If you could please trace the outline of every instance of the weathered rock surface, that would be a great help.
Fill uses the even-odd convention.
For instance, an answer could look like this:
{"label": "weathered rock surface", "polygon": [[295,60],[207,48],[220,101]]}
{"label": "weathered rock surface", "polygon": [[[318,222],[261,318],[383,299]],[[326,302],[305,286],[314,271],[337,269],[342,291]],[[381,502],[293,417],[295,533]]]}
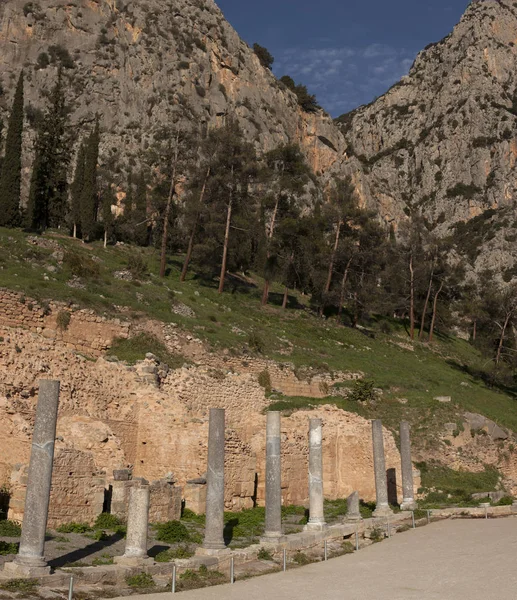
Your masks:
{"label": "weathered rock surface", "polygon": [[398,227],[410,214],[421,213],[439,236],[452,233],[455,225],[475,218],[470,227],[459,229],[457,249],[467,255],[475,269],[496,268],[511,277],[517,254],[515,248],[515,204],[517,185],[514,172],[517,158],[517,83],[515,75],[517,68],[517,5],[510,0],[471,2],[455,30],[442,41],[430,45],[418,55],[408,75],[376,101],[343,117],[340,126],[349,145],[348,154],[356,165],[356,178],[362,182],[358,189],[365,204],[379,211],[386,223]]}
{"label": "weathered rock surface", "polygon": [[[74,111],[74,120],[79,124],[92,123],[97,112],[101,115],[103,134],[101,160],[127,165],[129,156],[139,156],[173,131],[173,119],[178,116],[202,131],[221,124],[226,115],[236,115],[247,139],[253,140],[259,150],[269,150],[281,143],[292,141],[300,143],[315,171],[326,171],[344,151],[344,140],[329,116],[321,111],[310,115],[300,110],[295,96],[276,80],[270,71],[262,66],[254,53],[227,22],[213,0],[150,0],[146,2],[116,2],[112,0],[82,0],[72,3],[62,0],[28,3],[23,0],[1,0],[0,5],[0,79],[4,90],[11,90],[22,67],[26,74],[26,105],[41,107],[41,89],[48,89],[54,82],[60,55]],[[10,93],[0,97],[0,112],[6,111],[10,104]]]}

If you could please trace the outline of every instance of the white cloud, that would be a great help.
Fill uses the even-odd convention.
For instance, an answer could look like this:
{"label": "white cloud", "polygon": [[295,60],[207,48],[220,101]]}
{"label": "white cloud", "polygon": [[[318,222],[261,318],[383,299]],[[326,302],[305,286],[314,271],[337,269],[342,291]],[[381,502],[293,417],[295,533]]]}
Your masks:
{"label": "white cloud", "polygon": [[275,71],[279,76],[289,74],[296,82],[305,84],[312,93],[316,93],[319,103],[328,111],[335,116],[368,102],[385,92],[390,86],[408,72],[416,53],[379,43],[374,43],[361,48],[354,48],[347,46],[309,49],[293,48],[286,49],[277,59]]}

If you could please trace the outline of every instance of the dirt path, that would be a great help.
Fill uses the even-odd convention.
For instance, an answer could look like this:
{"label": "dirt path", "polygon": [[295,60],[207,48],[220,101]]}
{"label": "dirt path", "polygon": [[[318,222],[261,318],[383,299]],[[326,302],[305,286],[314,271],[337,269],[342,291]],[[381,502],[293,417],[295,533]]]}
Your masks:
{"label": "dirt path", "polygon": [[[481,600],[500,598],[509,600],[517,597],[517,571],[514,566],[517,555],[517,518],[490,520],[462,520],[441,522],[396,536],[390,540],[374,545],[354,554],[283,573],[263,576],[229,585],[180,593],[181,600],[262,600],[266,598],[280,598],[284,600],[412,600]],[[131,600],[163,600],[171,595],[152,594],[143,596],[133,596]]]}

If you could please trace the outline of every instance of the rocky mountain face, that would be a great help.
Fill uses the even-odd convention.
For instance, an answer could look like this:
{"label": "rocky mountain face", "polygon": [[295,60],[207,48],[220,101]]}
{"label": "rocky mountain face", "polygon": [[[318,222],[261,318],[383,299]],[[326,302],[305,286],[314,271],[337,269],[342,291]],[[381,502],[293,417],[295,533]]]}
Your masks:
{"label": "rocky mountain face", "polygon": [[99,112],[104,133],[101,160],[127,163],[127,158],[141,156],[158,140],[170,135],[176,120],[189,121],[197,132],[219,125],[228,114],[237,117],[247,139],[254,140],[259,150],[269,150],[281,143],[292,141],[301,144],[315,173],[327,171],[345,149],[343,137],[326,113],[306,114],[299,108],[295,95],[278,82],[271,72],[262,66],[255,54],[239,37],[225,19],[213,0],[149,0],[145,2],[113,0],[81,0],[72,3],[65,0],[30,2],[23,0],[0,0],[0,78],[3,92],[0,111],[5,114],[10,105],[14,85],[23,67],[26,77],[26,104],[36,108],[42,105],[41,91],[51,87],[56,77],[56,64],[63,64],[70,99],[74,107],[74,123],[91,123]]}
{"label": "rocky mountain face", "polygon": [[79,126],[93,122],[97,113],[101,115],[103,134],[101,161],[123,168],[172,135],[176,120],[191,124],[199,132],[221,124],[226,115],[236,115],[247,139],[253,140],[260,152],[286,142],[299,143],[315,173],[327,180],[334,175],[351,175],[362,204],[376,210],[387,224],[397,227],[412,214],[421,214],[437,235],[457,234],[459,252],[467,256],[474,270],[503,266],[503,277],[509,281],[517,272],[516,227],[514,200],[517,190],[514,173],[517,154],[517,4],[510,0],[481,0],[471,3],[455,30],[441,42],[429,46],[419,54],[409,74],[378,100],[341,117],[336,123],[322,111],[307,114],[299,107],[295,95],[282,85],[232,29],[213,0],[149,0],[145,3],[116,0],[40,1],[0,0],[0,115],[6,116],[20,69],[24,68],[29,121],[34,108],[42,106],[42,90],[49,89],[55,80],[58,62],[62,63],[74,112],[74,122]]}
{"label": "rocky mountain face", "polygon": [[439,235],[451,234],[457,228],[458,249],[466,254],[476,269],[502,266],[507,279],[512,276],[515,259],[515,219],[517,138],[517,3],[507,0],[485,0],[471,3],[460,22],[451,34],[440,42],[429,46],[419,54],[408,75],[375,102],[340,118],[340,127],[349,145],[348,152],[361,176],[363,201],[378,210],[386,221],[396,226],[413,214],[421,214]]}

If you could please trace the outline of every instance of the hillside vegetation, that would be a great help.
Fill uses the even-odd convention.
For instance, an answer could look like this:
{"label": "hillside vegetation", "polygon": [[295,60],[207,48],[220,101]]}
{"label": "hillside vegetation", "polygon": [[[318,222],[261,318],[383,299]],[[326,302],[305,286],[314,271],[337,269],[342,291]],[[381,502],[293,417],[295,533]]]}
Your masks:
{"label": "hillside vegetation", "polygon": [[[286,398],[271,391],[271,404],[283,410],[332,402],[342,408],[368,417],[383,418],[387,425],[395,430],[401,418],[411,420],[421,443],[438,444],[435,433],[447,422],[456,422],[464,410],[480,413],[504,426],[517,430],[514,389],[489,386],[483,370],[486,362],[469,343],[451,336],[439,335],[433,344],[415,342],[411,344],[403,322],[373,317],[363,327],[354,329],[339,324],[336,319],[319,317],[309,308],[307,298],[296,294],[290,294],[287,310],[281,309],[282,291],[273,287],[270,306],[261,307],[262,282],[258,279],[231,276],[225,294],[217,294],[217,282],[193,274],[184,283],[180,283],[182,256],[169,259],[166,278],[159,279],[159,252],[122,244],[104,249],[101,243],[86,244],[51,231],[39,238],[15,230],[0,229],[0,286],[14,290],[41,301],[60,300],[95,309],[99,314],[135,319],[150,318],[173,323],[204,341],[213,352],[221,352],[225,349],[237,356],[257,355],[291,365],[300,378],[319,372],[361,372],[377,391],[371,394],[372,403],[357,402],[357,393],[345,398],[339,395],[339,384],[329,388],[329,399]],[[196,315],[188,317],[173,312],[186,306]],[[439,396],[452,396],[452,403],[441,403],[434,399]],[[141,348],[140,357],[152,349],[148,345]],[[132,358],[139,357],[139,349],[132,348]],[[122,273],[132,281],[117,279]]]}

